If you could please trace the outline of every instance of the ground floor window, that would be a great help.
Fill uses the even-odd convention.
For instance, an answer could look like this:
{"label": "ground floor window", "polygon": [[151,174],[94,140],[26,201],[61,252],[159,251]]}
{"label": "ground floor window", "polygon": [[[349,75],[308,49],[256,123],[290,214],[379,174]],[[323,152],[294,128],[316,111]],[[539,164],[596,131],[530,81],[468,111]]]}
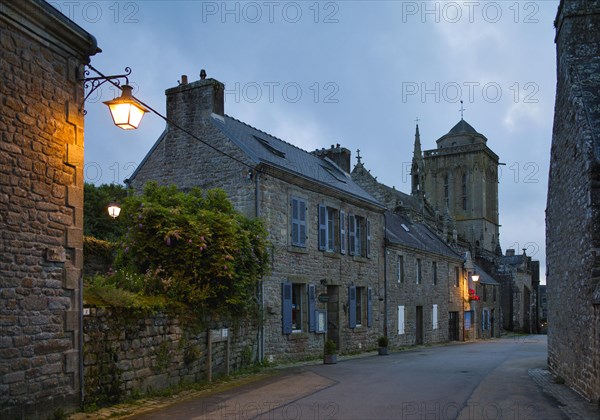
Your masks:
{"label": "ground floor window", "polygon": [[351,328],[355,328],[358,326],[365,326],[372,327],[372,289],[369,287],[364,287],[350,286],[348,289],[348,304],[349,326]]}
{"label": "ground floor window", "polygon": [[292,283],[282,283],[282,315],[283,333],[286,334],[305,331],[314,332],[316,327],[316,289],[314,284]]}
{"label": "ground floor window", "polygon": [[398,335],[406,334],[405,333],[405,308],[403,305],[399,305],[401,306],[398,306]]}

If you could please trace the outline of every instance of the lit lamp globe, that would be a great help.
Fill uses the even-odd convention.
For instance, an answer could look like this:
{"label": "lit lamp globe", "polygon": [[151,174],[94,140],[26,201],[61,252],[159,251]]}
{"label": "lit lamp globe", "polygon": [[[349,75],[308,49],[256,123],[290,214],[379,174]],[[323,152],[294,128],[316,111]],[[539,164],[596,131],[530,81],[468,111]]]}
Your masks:
{"label": "lit lamp globe", "polygon": [[479,277],[481,277],[477,274],[475,273],[470,277],[472,277],[472,281],[474,282],[478,282],[479,281]]}
{"label": "lit lamp globe", "polygon": [[121,211],[121,208],[119,204],[117,203],[110,203],[108,206],[108,214],[114,219],[118,217]]}
{"label": "lit lamp globe", "polygon": [[121,86],[122,92],[121,96],[112,100],[103,102],[105,104],[109,107],[114,124],[119,127],[126,130],[137,129],[145,113],[149,111],[149,110],[142,106],[132,95],[132,87],[128,85]]}

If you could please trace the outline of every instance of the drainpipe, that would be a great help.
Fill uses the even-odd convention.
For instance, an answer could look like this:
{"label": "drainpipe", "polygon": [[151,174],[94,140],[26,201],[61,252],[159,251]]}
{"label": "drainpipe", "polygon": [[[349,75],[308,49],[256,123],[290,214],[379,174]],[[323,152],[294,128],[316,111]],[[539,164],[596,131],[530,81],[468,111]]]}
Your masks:
{"label": "drainpipe", "polygon": [[[259,330],[259,345],[258,354],[259,362],[263,363],[264,359],[264,346],[265,342],[264,329],[264,320],[262,320],[264,314],[264,283],[261,278],[258,285],[258,291],[260,295],[261,322],[262,321]],[[255,218],[259,219],[260,213],[259,196],[259,172],[254,170],[255,192]]]}
{"label": "drainpipe", "polygon": [[83,407],[85,397],[84,380],[84,343],[83,312],[83,267],[82,272],[79,278],[79,370],[80,392],[80,403]]}
{"label": "drainpipe", "polygon": [[387,246],[387,217],[385,212],[384,215],[384,328],[383,335],[388,337],[388,291],[387,268],[387,253],[388,255]]}

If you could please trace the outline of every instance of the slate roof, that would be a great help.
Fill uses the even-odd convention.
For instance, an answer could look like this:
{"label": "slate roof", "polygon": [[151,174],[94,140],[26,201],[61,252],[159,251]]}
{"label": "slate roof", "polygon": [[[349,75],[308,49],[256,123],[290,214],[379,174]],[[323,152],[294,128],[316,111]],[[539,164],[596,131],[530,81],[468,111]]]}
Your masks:
{"label": "slate roof", "polygon": [[386,237],[391,244],[403,245],[420,250],[439,254],[448,257],[462,260],[462,256],[458,254],[453,250],[435,233],[423,223],[414,223],[406,216],[389,212],[386,212]]}
{"label": "slate roof", "polygon": [[461,119],[448,133],[441,137],[438,141],[447,137],[464,136],[462,135],[474,136],[478,136],[483,138],[487,140],[485,136],[478,132],[467,122],[463,119]]}
{"label": "slate roof", "polygon": [[483,284],[498,285],[500,284],[494,279],[485,271],[479,266],[475,264],[475,268],[476,272],[480,277],[479,278],[479,283]]}
{"label": "slate roof", "polygon": [[221,117],[213,115],[212,122],[219,130],[235,144],[256,164],[262,163],[333,188],[345,193],[383,208],[382,204],[355,183],[351,178],[349,174],[342,170],[329,159],[322,159],[304,150],[227,115]]}

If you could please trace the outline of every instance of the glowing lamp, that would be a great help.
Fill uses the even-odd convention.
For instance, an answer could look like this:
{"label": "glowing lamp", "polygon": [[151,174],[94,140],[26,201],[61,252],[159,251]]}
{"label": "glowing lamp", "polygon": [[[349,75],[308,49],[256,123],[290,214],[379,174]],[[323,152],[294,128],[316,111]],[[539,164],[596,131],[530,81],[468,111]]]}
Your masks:
{"label": "glowing lamp", "polygon": [[108,214],[114,219],[119,216],[121,209],[120,205],[117,203],[110,203],[108,206]]}
{"label": "glowing lamp", "polygon": [[479,277],[481,276],[477,275],[479,274],[473,273],[471,277],[473,282],[477,282],[479,281]]}
{"label": "glowing lamp", "polygon": [[137,129],[145,113],[149,111],[134,98],[132,94],[132,87],[126,84],[121,86],[122,92],[121,96],[112,100],[103,102],[105,104],[109,107],[114,124],[119,127],[126,130]]}

